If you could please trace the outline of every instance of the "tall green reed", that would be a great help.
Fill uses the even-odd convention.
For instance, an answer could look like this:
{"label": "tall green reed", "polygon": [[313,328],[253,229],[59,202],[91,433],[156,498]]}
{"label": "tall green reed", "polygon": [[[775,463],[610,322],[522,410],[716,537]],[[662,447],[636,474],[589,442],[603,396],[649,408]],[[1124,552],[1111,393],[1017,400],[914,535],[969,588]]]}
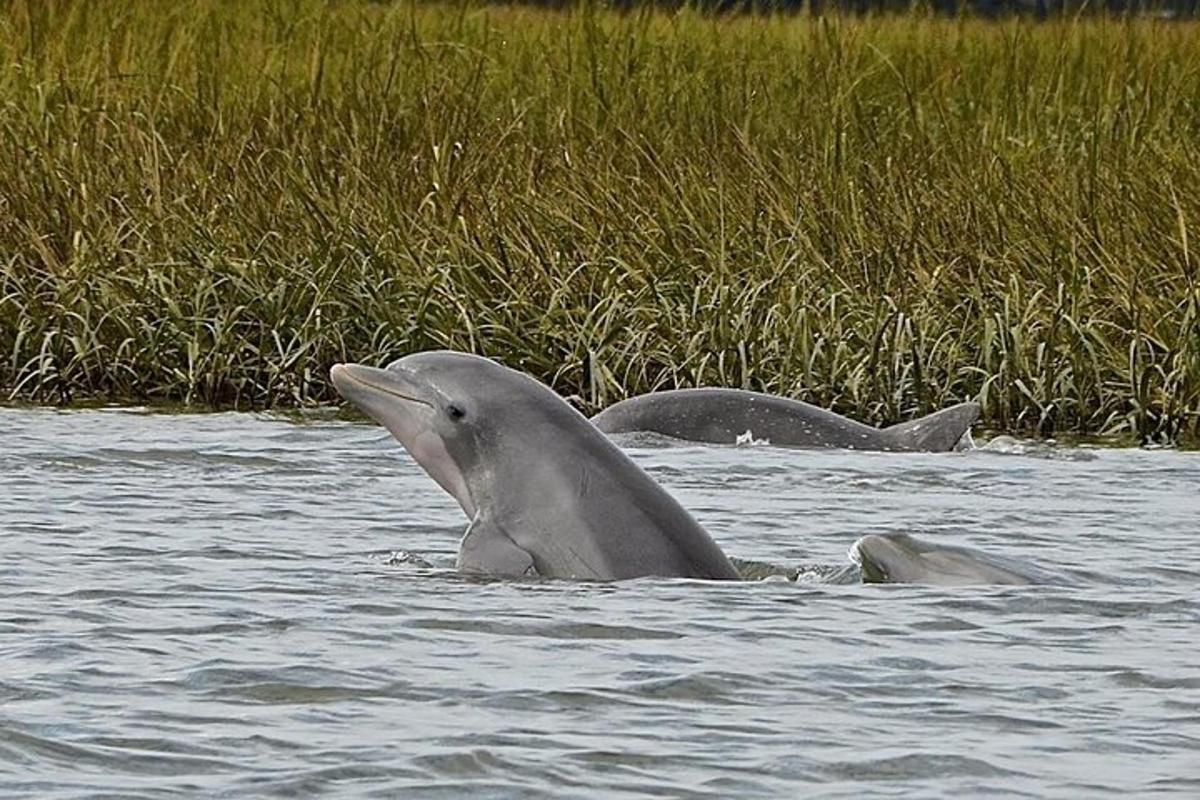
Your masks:
{"label": "tall green reed", "polygon": [[981,21],[907,17],[809,19],[573,10],[309,0],[26,2],[0,10],[0,352],[0,384],[11,397],[56,403],[84,397],[256,407],[330,401],[327,366],[342,359],[379,362],[425,347],[481,351],[543,378],[587,410],[650,389],[714,383],[785,393],[876,422],[895,421],[959,399],[979,398],[988,424],[1013,430],[1135,433],[1146,438],[1198,434],[1200,415],[1200,292],[1195,244],[1200,205],[1200,40],[1196,26],[1143,20]]}

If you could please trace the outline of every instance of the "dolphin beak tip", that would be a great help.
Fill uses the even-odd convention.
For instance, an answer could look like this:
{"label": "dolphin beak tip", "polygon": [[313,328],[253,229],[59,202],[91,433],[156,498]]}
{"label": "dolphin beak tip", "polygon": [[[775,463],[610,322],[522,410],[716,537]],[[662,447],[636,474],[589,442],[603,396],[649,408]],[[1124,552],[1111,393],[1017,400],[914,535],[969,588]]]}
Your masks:
{"label": "dolphin beak tip", "polygon": [[335,389],[344,396],[348,387],[353,384],[353,380],[349,366],[343,363],[337,363],[331,367],[329,373],[330,379]]}

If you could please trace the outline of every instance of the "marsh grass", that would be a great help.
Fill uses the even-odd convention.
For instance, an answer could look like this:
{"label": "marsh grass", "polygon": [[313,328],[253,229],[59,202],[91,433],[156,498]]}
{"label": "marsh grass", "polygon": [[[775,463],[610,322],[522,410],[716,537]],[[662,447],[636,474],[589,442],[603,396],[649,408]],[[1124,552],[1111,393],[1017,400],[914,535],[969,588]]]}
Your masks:
{"label": "marsh grass", "polygon": [[85,397],[246,407],[283,406],[333,400],[326,368],[340,359],[375,363],[430,346],[476,350],[537,375],[590,411],[628,394],[666,387],[719,383],[787,394],[875,422],[895,421],[962,399],[979,398],[989,425],[1011,430],[1133,433],[1148,438],[1195,436],[1200,425],[1200,28],[1141,19],[982,22],[909,16],[853,19],[677,14],[304,0],[17,2],[0,12],[0,385],[12,398],[57,403]]}

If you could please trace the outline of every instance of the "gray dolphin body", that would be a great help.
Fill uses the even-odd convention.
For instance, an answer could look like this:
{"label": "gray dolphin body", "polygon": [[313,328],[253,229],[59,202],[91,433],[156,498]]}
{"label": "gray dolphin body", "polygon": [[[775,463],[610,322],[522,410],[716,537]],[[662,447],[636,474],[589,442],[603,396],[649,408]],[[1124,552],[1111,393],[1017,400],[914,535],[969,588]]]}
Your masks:
{"label": "gray dolphin body", "polygon": [[980,407],[974,403],[962,403],[916,420],[881,429],[865,425],[812,405],[787,398],[741,390],[718,388],[698,388],[657,392],[638,396],[616,403],[591,419],[605,433],[651,432],[691,441],[725,444],[735,444],[748,438],[778,446],[809,448],[837,448],[894,451],[951,451],[979,417]]}
{"label": "gray dolphin body", "polygon": [[738,571],[704,529],[661,487],[581,415],[547,387],[528,376],[481,357],[439,350],[406,356],[381,369],[352,364],[334,366],[330,375],[339,392],[389,430],[433,479],[456,499],[471,521],[460,545],[457,564],[461,571],[501,576],[527,576],[611,580],[653,575],[738,580]]}
{"label": "gray dolphin body", "polygon": [[850,558],[860,565],[863,583],[904,583],[949,586],[996,584],[1024,585],[1061,583],[1056,577],[1034,566],[1011,559],[984,553],[971,548],[936,544],[918,539],[906,534],[867,535],[855,542],[850,551]]}

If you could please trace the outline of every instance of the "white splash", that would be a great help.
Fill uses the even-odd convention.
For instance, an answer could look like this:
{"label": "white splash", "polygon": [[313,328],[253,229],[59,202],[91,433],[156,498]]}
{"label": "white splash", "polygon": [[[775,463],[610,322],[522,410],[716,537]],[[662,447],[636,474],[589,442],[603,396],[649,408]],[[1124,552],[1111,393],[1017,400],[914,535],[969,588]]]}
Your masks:
{"label": "white splash", "polygon": [[752,430],[748,429],[744,433],[737,436],[735,442],[735,446],[769,446],[771,442],[767,439],[755,439]]}

